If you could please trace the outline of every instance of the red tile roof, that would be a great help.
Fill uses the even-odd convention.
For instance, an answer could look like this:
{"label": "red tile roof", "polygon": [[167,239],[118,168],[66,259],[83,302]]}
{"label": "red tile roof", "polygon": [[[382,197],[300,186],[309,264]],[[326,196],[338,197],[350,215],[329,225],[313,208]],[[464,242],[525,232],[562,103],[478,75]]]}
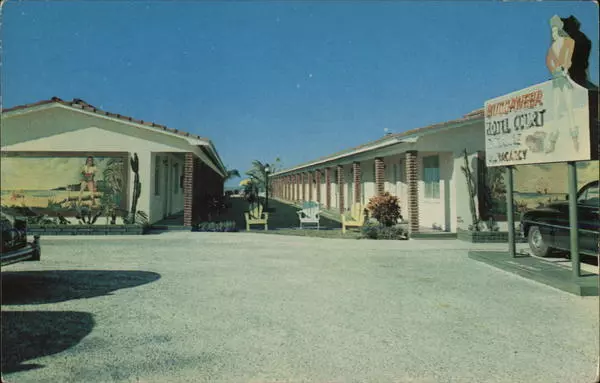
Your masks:
{"label": "red tile roof", "polygon": [[28,104],[20,105],[5,109],[1,112],[8,112],[25,109],[48,104],[56,103],[77,109],[95,113],[100,115],[119,119],[121,120],[143,125],[154,128],[157,130],[165,131],[177,134],[184,137],[188,137],[210,141],[207,138],[197,135],[175,129],[169,128],[166,126],[142,120],[135,119],[131,117],[104,111],[80,99],[76,98],[70,101],[66,101],[57,97],[53,97],[50,99]]}

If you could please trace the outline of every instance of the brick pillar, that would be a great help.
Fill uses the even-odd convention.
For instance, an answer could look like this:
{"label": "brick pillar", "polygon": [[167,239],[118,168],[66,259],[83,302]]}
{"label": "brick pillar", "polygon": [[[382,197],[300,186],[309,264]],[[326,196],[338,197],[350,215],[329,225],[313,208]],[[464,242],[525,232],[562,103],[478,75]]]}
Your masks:
{"label": "brick pillar", "polygon": [[194,154],[189,152],[185,154],[183,174],[183,188],[184,210],[184,226],[192,226],[193,202],[193,186],[194,164]]}
{"label": "brick pillar", "polygon": [[405,171],[406,175],[407,193],[407,206],[409,226],[409,233],[419,232],[419,213],[418,190],[418,170],[417,151],[409,151],[405,153],[405,163],[406,167]]}
{"label": "brick pillar", "polygon": [[284,179],[284,198],[287,202],[288,201],[290,200],[290,196],[289,194],[290,190],[289,185],[290,187],[290,176],[286,176]]}
{"label": "brick pillar", "polygon": [[353,178],[354,202],[357,203],[361,202],[361,172],[360,163],[358,162],[354,162],[353,165]]}
{"label": "brick pillar", "polygon": [[340,213],[344,214],[344,206],[345,202],[344,195],[344,171],[343,166],[339,165],[337,167],[337,182],[339,193],[339,209]]}
{"label": "brick pillar", "polygon": [[301,199],[302,201],[306,201],[306,175],[305,173],[301,173]]}
{"label": "brick pillar", "polygon": [[313,201],[313,182],[314,178],[313,176],[313,172],[308,172],[307,175],[307,179],[308,197],[308,201]]}
{"label": "brick pillar", "polygon": [[384,185],[385,181],[384,164],[384,160],[381,158],[375,158],[375,177],[376,195],[381,195],[383,194],[385,190]]}
{"label": "brick pillar", "polygon": [[295,201],[300,201],[301,197],[300,192],[301,179],[300,174],[296,174],[296,190]]}
{"label": "brick pillar", "polygon": [[325,170],[325,184],[326,182],[325,189],[325,194],[326,192],[325,199],[325,203],[326,209],[330,209],[331,205],[331,169],[332,168],[328,167]]}
{"label": "brick pillar", "polygon": [[321,172],[320,170],[316,170],[315,172],[316,188],[316,200],[319,204],[321,201]]}

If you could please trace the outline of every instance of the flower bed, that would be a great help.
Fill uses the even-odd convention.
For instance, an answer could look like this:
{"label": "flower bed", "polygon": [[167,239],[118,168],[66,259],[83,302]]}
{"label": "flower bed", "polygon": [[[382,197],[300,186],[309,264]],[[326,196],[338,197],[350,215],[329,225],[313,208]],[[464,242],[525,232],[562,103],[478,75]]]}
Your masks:
{"label": "flower bed", "polygon": [[148,231],[146,226],[140,225],[99,225],[97,224],[89,225],[35,225],[28,225],[28,232],[32,234],[47,235],[140,235],[144,234]]}
{"label": "flower bed", "polygon": [[197,232],[238,232],[239,230],[236,225],[235,221],[226,221],[222,222],[203,222],[192,225],[192,231]]}

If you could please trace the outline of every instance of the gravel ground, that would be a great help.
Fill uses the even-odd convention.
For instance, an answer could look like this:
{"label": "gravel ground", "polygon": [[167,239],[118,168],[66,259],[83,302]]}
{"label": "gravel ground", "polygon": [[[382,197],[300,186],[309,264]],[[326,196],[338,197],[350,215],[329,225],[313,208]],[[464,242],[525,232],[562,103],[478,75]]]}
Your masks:
{"label": "gravel ground", "polygon": [[581,298],[516,276],[467,258],[467,249],[499,247],[448,240],[379,241],[293,237],[239,233],[195,233],[184,232],[136,237],[72,237],[43,239],[42,261],[17,264],[2,269],[2,365],[6,382],[422,382],[592,382],[595,375],[599,344],[598,297]]}

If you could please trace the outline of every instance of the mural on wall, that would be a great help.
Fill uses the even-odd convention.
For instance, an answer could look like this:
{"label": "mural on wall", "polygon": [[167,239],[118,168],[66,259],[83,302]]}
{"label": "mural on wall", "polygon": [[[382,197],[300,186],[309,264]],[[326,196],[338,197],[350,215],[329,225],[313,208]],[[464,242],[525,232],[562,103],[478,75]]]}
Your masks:
{"label": "mural on wall", "polygon": [[126,158],[122,156],[103,156],[59,155],[47,156],[16,156],[4,157],[2,161],[1,180],[1,205],[9,207],[28,207],[40,214],[71,216],[75,215],[77,209],[84,207],[110,214],[116,210],[126,208]]}
{"label": "mural on wall", "polygon": [[[541,207],[548,203],[565,199],[568,192],[566,183],[568,169],[566,163],[555,163],[551,164],[539,164],[516,166],[514,170],[514,196],[515,210],[518,215],[522,212],[530,209]],[[485,181],[479,187],[480,196],[479,200],[482,219],[487,219],[491,216],[498,220],[504,220],[506,215],[506,188],[504,168],[481,166],[484,170],[482,176]],[[577,163],[577,175],[578,189],[590,182],[599,179],[600,169],[600,162],[596,161],[583,161]]]}

